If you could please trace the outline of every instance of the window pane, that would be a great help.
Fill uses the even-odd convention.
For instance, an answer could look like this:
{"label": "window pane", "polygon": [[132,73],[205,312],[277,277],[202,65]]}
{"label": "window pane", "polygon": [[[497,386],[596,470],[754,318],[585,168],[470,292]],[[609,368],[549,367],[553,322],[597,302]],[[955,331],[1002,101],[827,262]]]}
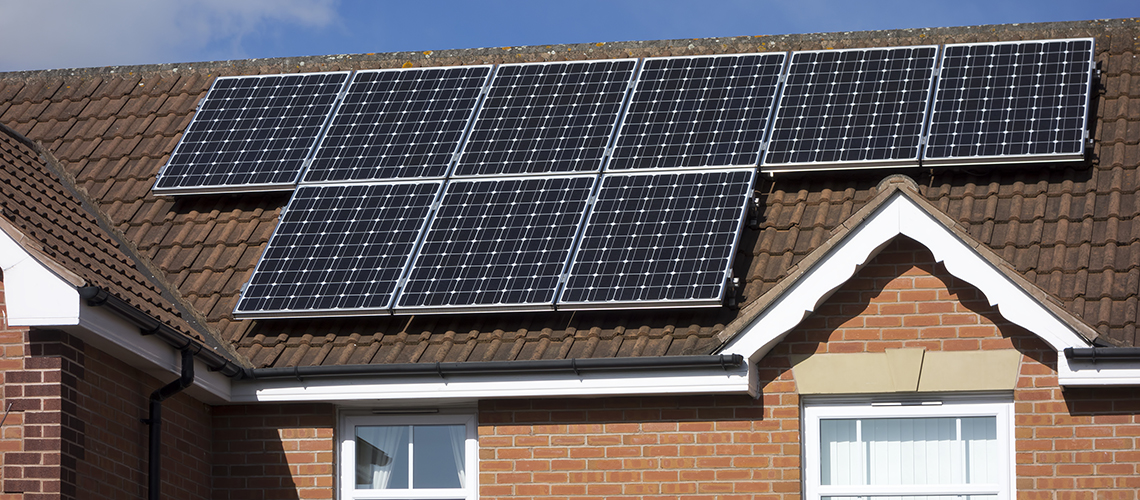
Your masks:
{"label": "window pane", "polygon": [[408,459],[409,439],[408,426],[356,426],[356,489],[408,489]]}
{"label": "window pane", "polygon": [[464,483],[465,460],[464,455],[465,425],[416,425],[413,430],[414,434],[413,482],[414,488],[462,488]]}
{"label": "window pane", "polygon": [[999,482],[996,458],[999,452],[996,437],[996,417],[934,417],[928,418],[820,419],[821,451],[821,485],[991,484]]}

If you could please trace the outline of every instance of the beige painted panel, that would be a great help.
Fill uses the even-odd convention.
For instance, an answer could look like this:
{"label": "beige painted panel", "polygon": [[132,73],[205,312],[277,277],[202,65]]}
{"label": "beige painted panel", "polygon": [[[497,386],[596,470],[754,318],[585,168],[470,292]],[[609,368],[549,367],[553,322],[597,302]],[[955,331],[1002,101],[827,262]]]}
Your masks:
{"label": "beige painted panel", "polygon": [[993,390],[1013,390],[1016,385],[1021,358],[1020,352],[1015,350],[1000,350],[996,351],[943,351],[926,353],[918,386],[918,391],[970,391]]}
{"label": "beige painted panel", "polygon": [[945,351],[927,352],[921,348],[888,349],[882,353],[827,353],[793,357],[793,371],[799,395],[918,392],[1011,390],[1015,387],[1022,355],[1016,350],[986,351]]}
{"label": "beige painted panel", "polygon": [[799,394],[830,394],[912,392],[917,390],[924,349],[919,348],[906,349],[889,349],[883,353],[826,353],[794,358],[793,373]]}

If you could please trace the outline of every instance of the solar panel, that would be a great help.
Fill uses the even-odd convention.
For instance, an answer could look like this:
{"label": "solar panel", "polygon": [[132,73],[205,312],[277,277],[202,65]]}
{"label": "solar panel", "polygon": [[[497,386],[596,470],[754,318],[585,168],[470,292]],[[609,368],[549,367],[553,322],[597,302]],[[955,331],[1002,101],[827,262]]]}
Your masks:
{"label": "solar panel", "polygon": [[724,171],[709,171],[660,174],[606,175],[603,181],[572,263],[568,279],[559,301],[559,309],[621,308],[717,305],[721,303],[755,175],[755,168]]}
{"label": "solar panel", "polygon": [[930,130],[924,160],[925,164],[950,164],[989,163],[1007,161],[1062,161],[1083,159],[1093,63],[1093,39],[1066,40],[947,45],[944,52],[941,72],[934,101]]}
{"label": "solar panel", "polygon": [[597,176],[562,176],[564,177],[451,181],[422,244],[397,303],[396,312],[456,312],[481,309],[512,310],[552,309],[556,289],[578,231]]}
{"label": "solar panel", "polygon": [[455,170],[455,175],[568,173],[598,171],[612,135],[636,66],[636,59],[502,65],[497,68],[486,97],[480,108]]}
{"label": "solar panel", "polygon": [[154,190],[163,193],[200,193],[291,189],[328,118],[348,77],[347,72],[241,77],[221,77],[216,79],[169,160],[158,176]]}
{"label": "solar panel", "polygon": [[933,80],[936,46],[909,47],[793,52],[783,92],[777,106],[771,137],[762,162],[763,170],[772,172],[839,167],[856,168],[897,165],[918,165],[922,131]]}
{"label": "solar panel", "polygon": [[235,316],[240,318],[386,314],[397,284],[419,238],[443,181],[415,183],[326,186],[303,186],[297,189],[236,307]]}
{"label": "solar panel", "polygon": [[648,58],[642,65],[629,104],[622,121],[607,171],[650,168],[757,165],[786,57],[785,53],[663,58]]}
{"label": "solar panel", "polygon": [[460,141],[473,115],[479,96],[490,75],[491,66],[465,66],[449,68],[422,68],[357,72],[354,76],[303,178],[303,183],[436,177],[443,177],[460,145]]}

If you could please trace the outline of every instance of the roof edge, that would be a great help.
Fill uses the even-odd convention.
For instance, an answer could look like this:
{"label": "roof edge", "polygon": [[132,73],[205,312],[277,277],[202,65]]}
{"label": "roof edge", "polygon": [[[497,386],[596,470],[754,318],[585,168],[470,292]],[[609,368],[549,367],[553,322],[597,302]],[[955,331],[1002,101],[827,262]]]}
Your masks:
{"label": "roof edge", "polygon": [[108,234],[122,252],[132,261],[127,264],[132,265],[158,289],[162,298],[169,302],[187,324],[191,328],[205,339],[211,348],[225,352],[235,359],[244,359],[229,344],[220,341],[220,336],[209,328],[204,320],[163,277],[152,262],[138,251],[137,247],[111,223],[109,218],[80,186],[76,182],[74,178],[46,148],[0,122],[0,132],[6,133],[27,146],[40,156],[45,168],[60,181],[61,185],[73,196],[80,201],[81,208],[95,218],[98,226]]}
{"label": "roof edge", "polygon": [[[586,42],[561,44],[345,54],[223,60],[173,63],[70,68],[0,72],[0,79],[22,79],[145,74],[189,71],[198,73],[235,68],[273,66],[297,68],[297,71],[319,71],[322,65],[334,62],[366,62],[389,63],[369,66],[384,67],[398,67],[408,63],[417,66],[437,66],[431,59],[466,58],[489,58],[497,61],[505,54],[569,54],[575,59],[614,58],[612,51],[631,51],[659,47],[686,47],[748,43],[758,43],[757,51],[785,51],[780,47],[805,42],[819,43],[819,49],[829,49],[828,43],[847,40],[940,36],[957,33],[1015,33],[1021,31],[1092,29],[1100,31],[1107,29],[1135,27],[1140,18],[1118,18],[1034,23],[1018,23],[947,27],[902,28],[883,30],[756,35],[641,41]],[[590,56],[604,48],[607,53]]]}

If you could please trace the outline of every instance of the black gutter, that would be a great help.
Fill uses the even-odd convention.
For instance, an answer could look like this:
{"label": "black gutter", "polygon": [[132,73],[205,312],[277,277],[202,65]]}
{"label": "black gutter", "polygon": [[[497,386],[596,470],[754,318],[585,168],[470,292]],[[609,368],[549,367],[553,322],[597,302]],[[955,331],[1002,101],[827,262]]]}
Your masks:
{"label": "black gutter", "polygon": [[434,375],[444,379],[449,375],[483,375],[552,372],[571,372],[577,375],[591,371],[619,371],[665,369],[690,369],[719,367],[725,370],[741,367],[745,362],[743,356],[738,354],[722,355],[666,356],[607,358],[539,360],[531,361],[413,363],[362,365],[305,366],[244,369],[243,379],[296,379],[358,375],[377,376],[401,376]]}
{"label": "black gutter", "polygon": [[149,426],[148,495],[148,500],[161,500],[161,429],[162,419],[161,414],[162,402],[191,386],[195,380],[194,367],[194,361],[195,353],[188,349],[182,349],[181,354],[181,374],[180,378],[154,391],[150,396],[149,413],[149,418],[142,421]]}
{"label": "black gutter", "polygon": [[229,360],[203,345],[188,338],[183,334],[139,310],[122,299],[97,286],[87,286],[79,288],[80,297],[85,300],[88,306],[97,307],[105,307],[122,317],[139,326],[141,335],[154,335],[176,349],[183,351],[189,350],[212,371],[218,371],[229,377],[239,377],[245,368]]}
{"label": "black gutter", "polygon": [[1095,364],[1098,360],[1115,361],[1140,361],[1140,347],[1100,347],[1078,348],[1067,347],[1064,350],[1065,357],[1071,360],[1075,359],[1080,360],[1090,360]]}

